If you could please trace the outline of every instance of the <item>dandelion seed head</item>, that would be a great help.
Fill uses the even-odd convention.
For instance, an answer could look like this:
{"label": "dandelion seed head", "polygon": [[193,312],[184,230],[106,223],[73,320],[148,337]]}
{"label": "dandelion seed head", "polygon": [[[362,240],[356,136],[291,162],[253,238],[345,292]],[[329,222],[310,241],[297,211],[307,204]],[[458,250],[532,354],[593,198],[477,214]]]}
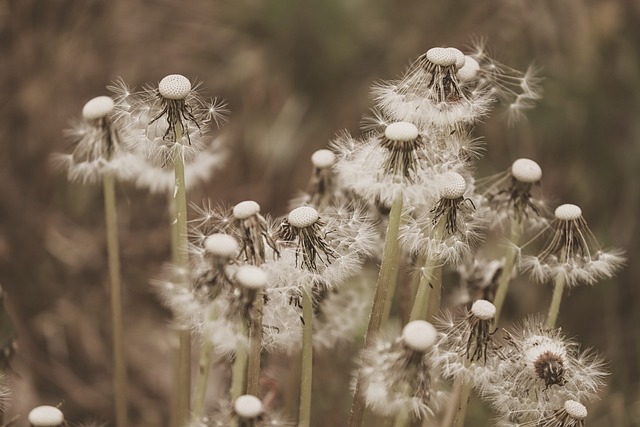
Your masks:
{"label": "dandelion seed head", "polygon": [[579,219],[582,215],[582,209],[576,205],[572,204],[564,204],[557,207],[554,213],[556,218],[562,221],[571,221]]}
{"label": "dandelion seed head", "polygon": [[61,410],[53,406],[42,405],[44,406],[39,406],[31,410],[28,415],[28,420],[31,425],[35,427],[44,427],[59,426],[64,423],[64,416]]}
{"label": "dandelion seed head", "polygon": [[333,165],[336,159],[335,154],[331,150],[325,149],[321,149],[316,151],[312,154],[311,159],[313,165],[318,168],[327,168]]}
{"label": "dandelion seed head", "polygon": [[463,66],[459,68],[456,75],[461,82],[468,82],[476,79],[480,71],[480,65],[477,60],[472,57],[467,55]]}
{"label": "dandelion seed head", "polygon": [[525,158],[521,158],[514,161],[511,168],[511,172],[514,178],[519,181],[525,183],[535,183],[541,180],[542,175],[542,171],[539,165],[535,161]]}
{"label": "dandelion seed head", "polygon": [[386,138],[391,141],[406,142],[413,141],[418,137],[419,133],[418,129],[414,124],[407,122],[402,121],[389,124],[385,129],[384,133]]}
{"label": "dandelion seed head", "polygon": [[466,60],[466,58],[463,52],[456,48],[450,47],[447,49],[452,52],[455,56],[456,60],[455,65],[458,70],[462,68],[465,64]]}
{"label": "dandelion seed head", "polygon": [[567,400],[564,405],[564,409],[567,413],[569,415],[575,419],[582,420],[586,418],[588,414],[586,407],[580,403],[574,400]]}
{"label": "dandelion seed head", "polygon": [[244,265],[239,267],[236,273],[236,279],[239,284],[244,287],[249,289],[256,290],[264,288],[267,284],[268,277],[266,272],[261,268],[256,266],[250,265]]}
{"label": "dandelion seed head", "polygon": [[233,207],[232,213],[235,218],[240,220],[248,218],[259,213],[260,213],[260,206],[257,202],[253,201],[244,201],[237,204]]}
{"label": "dandelion seed head", "polygon": [[427,60],[436,65],[443,66],[443,67],[450,66],[456,64],[457,60],[456,55],[453,51],[447,48],[436,47],[430,49],[426,52],[426,56]]}
{"label": "dandelion seed head", "polygon": [[107,96],[99,96],[92,99],[85,104],[82,110],[82,115],[85,120],[95,120],[106,116],[113,111],[114,107],[114,101],[111,97]]}
{"label": "dandelion seed head", "polygon": [[185,99],[190,92],[192,88],[191,82],[185,76],[178,74],[172,74],[165,77],[159,82],[158,89],[161,96],[166,99],[177,100]]}
{"label": "dandelion seed head", "polygon": [[290,212],[288,216],[288,220],[290,224],[294,227],[299,228],[305,228],[310,226],[316,223],[319,218],[319,215],[316,209],[308,206],[304,206],[295,209]]}
{"label": "dandelion seed head", "polygon": [[473,303],[471,309],[471,313],[476,317],[482,320],[489,320],[494,318],[496,313],[496,307],[490,302],[486,300],[478,300]]}
{"label": "dandelion seed head", "polygon": [[234,410],[239,417],[246,419],[253,419],[257,417],[263,413],[263,405],[260,399],[255,396],[251,395],[242,395],[237,398],[234,402],[233,406]]}
{"label": "dandelion seed head", "polygon": [[456,172],[452,171],[449,171],[441,175],[441,197],[445,199],[453,200],[461,198],[464,194],[466,190],[466,182],[463,176]]}
{"label": "dandelion seed head", "polygon": [[239,247],[237,240],[233,237],[227,234],[221,233],[216,233],[207,237],[204,242],[204,247],[207,252],[215,256],[222,258],[229,258],[237,254]]}
{"label": "dandelion seed head", "polygon": [[405,345],[411,349],[418,352],[425,352],[431,348],[435,343],[437,339],[437,331],[429,322],[421,320],[417,320],[408,323],[402,330],[402,339]]}

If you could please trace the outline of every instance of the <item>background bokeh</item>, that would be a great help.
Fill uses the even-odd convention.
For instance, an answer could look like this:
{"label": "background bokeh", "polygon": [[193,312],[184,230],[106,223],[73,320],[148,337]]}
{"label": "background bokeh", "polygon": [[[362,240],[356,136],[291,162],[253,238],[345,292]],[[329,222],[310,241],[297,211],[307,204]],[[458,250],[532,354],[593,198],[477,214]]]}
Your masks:
{"label": "background bokeh", "polygon": [[[3,0],[0,7],[0,281],[18,334],[18,350],[8,374],[14,398],[10,414],[25,414],[33,405],[60,403],[70,420],[112,420],[110,331],[101,186],[72,185],[49,166],[49,156],[68,147],[63,132],[88,99],[105,93],[105,86],[119,76],[133,86],[157,82],[168,73],[180,73],[203,82],[204,94],[226,98],[233,114],[220,132],[231,155],[223,172],[188,196],[197,203],[206,198],[232,204],[252,198],[268,213],[284,215],[288,198],[306,183],[310,170],[309,156],[343,128],[357,134],[360,118],[369,108],[368,90],[373,81],[398,77],[412,59],[435,45],[466,47],[474,37],[487,37],[495,59],[523,70],[533,61],[542,71],[544,96],[525,122],[509,127],[498,110],[477,129],[489,149],[478,165],[478,177],[504,170],[517,156],[536,159],[544,170],[543,189],[551,204],[579,203],[589,224],[604,246],[625,248],[630,262],[617,279],[574,290],[564,302],[559,321],[567,335],[599,350],[609,362],[611,373],[600,403],[590,406],[589,426],[640,426],[640,279],[638,225],[640,191],[640,3],[636,0],[421,0],[225,0],[144,0]],[[147,284],[169,257],[168,217],[164,199],[120,183],[118,193],[125,293],[126,333],[131,382],[131,417],[135,426],[166,426],[174,339],[168,326],[169,317]],[[348,410],[347,377],[355,347],[347,347],[329,356],[317,356],[314,410],[316,427],[344,425]],[[514,287],[507,312],[513,320],[531,312],[546,311],[551,289],[519,281]],[[483,408],[476,404],[467,425],[491,425]]]}

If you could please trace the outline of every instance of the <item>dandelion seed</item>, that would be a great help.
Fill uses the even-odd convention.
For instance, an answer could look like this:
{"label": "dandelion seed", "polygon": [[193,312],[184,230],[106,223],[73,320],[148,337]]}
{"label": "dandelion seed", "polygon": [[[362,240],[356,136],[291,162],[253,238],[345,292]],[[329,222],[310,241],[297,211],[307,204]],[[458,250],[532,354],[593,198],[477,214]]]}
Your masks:
{"label": "dandelion seed", "polygon": [[576,286],[583,283],[591,285],[604,278],[611,278],[624,265],[625,260],[620,251],[605,251],[600,249],[595,237],[587,225],[578,206],[571,204],[565,204],[558,207],[555,211],[555,219],[547,226],[553,233],[547,242],[545,247],[539,255],[522,257],[522,266],[531,273],[535,280],[542,282],[554,279],[559,276],[563,276],[569,286]]}
{"label": "dandelion seed", "polygon": [[32,427],[61,427],[65,424],[64,416],[61,410],[56,407],[43,405],[45,406],[39,406],[31,410],[28,415],[28,421]]}

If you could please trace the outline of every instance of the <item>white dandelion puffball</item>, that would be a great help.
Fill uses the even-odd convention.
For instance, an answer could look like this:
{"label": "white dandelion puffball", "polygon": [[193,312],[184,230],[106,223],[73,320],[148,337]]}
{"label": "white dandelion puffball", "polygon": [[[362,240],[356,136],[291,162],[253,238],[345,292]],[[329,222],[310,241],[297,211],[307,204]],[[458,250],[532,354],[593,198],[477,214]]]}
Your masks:
{"label": "white dandelion puffball", "polygon": [[539,165],[535,161],[525,158],[521,158],[514,161],[511,168],[511,172],[514,178],[519,181],[525,183],[534,183],[540,181],[542,175],[542,171]]}
{"label": "white dandelion puffball", "polygon": [[391,141],[410,141],[415,140],[418,136],[418,131],[417,127],[413,124],[408,122],[396,122],[388,125],[385,130],[385,137]]}
{"label": "white dandelion puffball", "polygon": [[225,258],[229,258],[233,256],[238,252],[239,246],[237,240],[232,236],[222,233],[216,233],[207,237],[204,242],[204,247],[207,252],[215,256]]}
{"label": "white dandelion puffball", "polygon": [[315,224],[319,217],[317,210],[311,207],[307,206],[303,206],[295,209],[290,212],[288,216],[288,220],[290,224],[294,227],[299,228],[305,228]]}
{"label": "white dandelion puffball", "polygon": [[586,407],[580,403],[576,401],[572,400],[567,400],[564,405],[564,409],[568,415],[577,420],[582,420],[586,418],[588,414]]}
{"label": "white dandelion puffball", "polygon": [[232,211],[233,216],[237,219],[246,219],[260,212],[260,206],[257,202],[253,201],[244,201],[235,205]]}
{"label": "white dandelion puffball", "polygon": [[436,329],[428,322],[421,320],[417,320],[408,323],[402,330],[402,339],[406,346],[415,351],[421,352],[425,352],[431,348],[435,344],[437,337]]}
{"label": "white dandelion puffball", "polygon": [[92,99],[85,104],[82,110],[82,115],[85,120],[93,120],[101,118],[107,116],[114,108],[114,102],[112,98],[108,96],[99,96]]}
{"label": "white dandelion puffball", "polygon": [[564,204],[557,207],[554,214],[557,219],[567,221],[575,220],[581,217],[582,213],[581,209],[577,205],[571,204]]}
{"label": "white dandelion puffball", "polygon": [[486,300],[478,300],[473,303],[471,309],[471,313],[476,317],[482,320],[489,320],[494,318],[496,313],[496,307],[490,302]]}
{"label": "white dandelion puffball", "polygon": [[466,60],[465,55],[459,49],[451,47],[447,49],[452,52],[455,56],[456,60],[455,65],[458,70],[462,68],[465,64]]}
{"label": "white dandelion puffball", "polygon": [[234,403],[234,410],[239,417],[246,419],[252,419],[257,417],[262,414],[263,410],[263,405],[260,399],[255,396],[251,395],[242,395],[237,398]]}
{"label": "white dandelion puffball", "polygon": [[311,159],[313,165],[318,168],[327,168],[333,165],[336,159],[335,154],[331,151],[327,149],[321,149],[316,151],[312,154]]}
{"label": "white dandelion puffball", "polygon": [[451,49],[445,48],[436,47],[428,50],[426,54],[427,60],[436,65],[443,66],[450,66],[456,64],[456,55]]}
{"label": "white dandelion puffball", "polygon": [[191,83],[187,78],[179,74],[172,74],[163,78],[158,85],[158,89],[161,96],[166,99],[178,100],[186,98],[192,88]]}
{"label": "white dandelion puffball", "polygon": [[450,171],[443,174],[441,178],[442,179],[441,184],[440,192],[442,198],[452,200],[457,199],[463,196],[466,189],[466,182],[463,176],[456,172]]}
{"label": "white dandelion puffball", "polygon": [[267,284],[267,273],[261,268],[256,266],[250,265],[244,265],[239,267],[236,274],[236,279],[239,284],[244,287],[250,289],[256,290],[264,288]]}
{"label": "white dandelion puffball", "polygon": [[480,71],[480,66],[478,62],[472,57],[467,55],[465,58],[465,62],[462,68],[457,71],[457,76],[459,80],[463,82],[467,82],[475,79]]}
{"label": "white dandelion puffball", "polygon": [[28,420],[31,425],[35,427],[46,426],[58,426],[64,423],[64,416],[61,410],[55,407],[51,406],[40,406],[31,410],[28,415]]}

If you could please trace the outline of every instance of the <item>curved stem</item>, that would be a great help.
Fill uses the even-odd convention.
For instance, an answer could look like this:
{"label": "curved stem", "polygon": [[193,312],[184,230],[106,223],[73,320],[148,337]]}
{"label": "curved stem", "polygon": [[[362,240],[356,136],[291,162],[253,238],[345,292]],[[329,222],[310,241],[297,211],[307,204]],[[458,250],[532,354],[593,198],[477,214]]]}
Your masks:
{"label": "curved stem", "polygon": [[106,173],[103,177],[107,245],[111,300],[111,312],[113,336],[114,377],[116,422],[117,427],[126,427],[128,423],[127,408],[127,376],[124,351],[122,300],[122,292],[120,268],[115,192],[115,179],[111,173]]}
{"label": "curved stem", "polygon": [[313,367],[313,308],[310,293],[305,290],[302,293],[303,329],[302,348],[300,398],[298,427],[309,427],[311,420],[312,375]]}
{"label": "curved stem", "polygon": [[551,303],[549,310],[548,315],[546,322],[546,328],[555,328],[561,302],[563,295],[564,287],[566,282],[565,277],[562,273],[556,276],[554,290]]}
{"label": "curved stem", "polygon": [[[499,279],[495,297],[493,303],[496,308],[496,313],[494,323],[497,326],[502,310],[503,305],[507,294],[516,260],[517,252],[517,248],[507,248],[507,252],[505,255],[505,263]],[[518,245],[522,231],[522,223],[518,221],[511,224],[510,241],[513,245]]]}

